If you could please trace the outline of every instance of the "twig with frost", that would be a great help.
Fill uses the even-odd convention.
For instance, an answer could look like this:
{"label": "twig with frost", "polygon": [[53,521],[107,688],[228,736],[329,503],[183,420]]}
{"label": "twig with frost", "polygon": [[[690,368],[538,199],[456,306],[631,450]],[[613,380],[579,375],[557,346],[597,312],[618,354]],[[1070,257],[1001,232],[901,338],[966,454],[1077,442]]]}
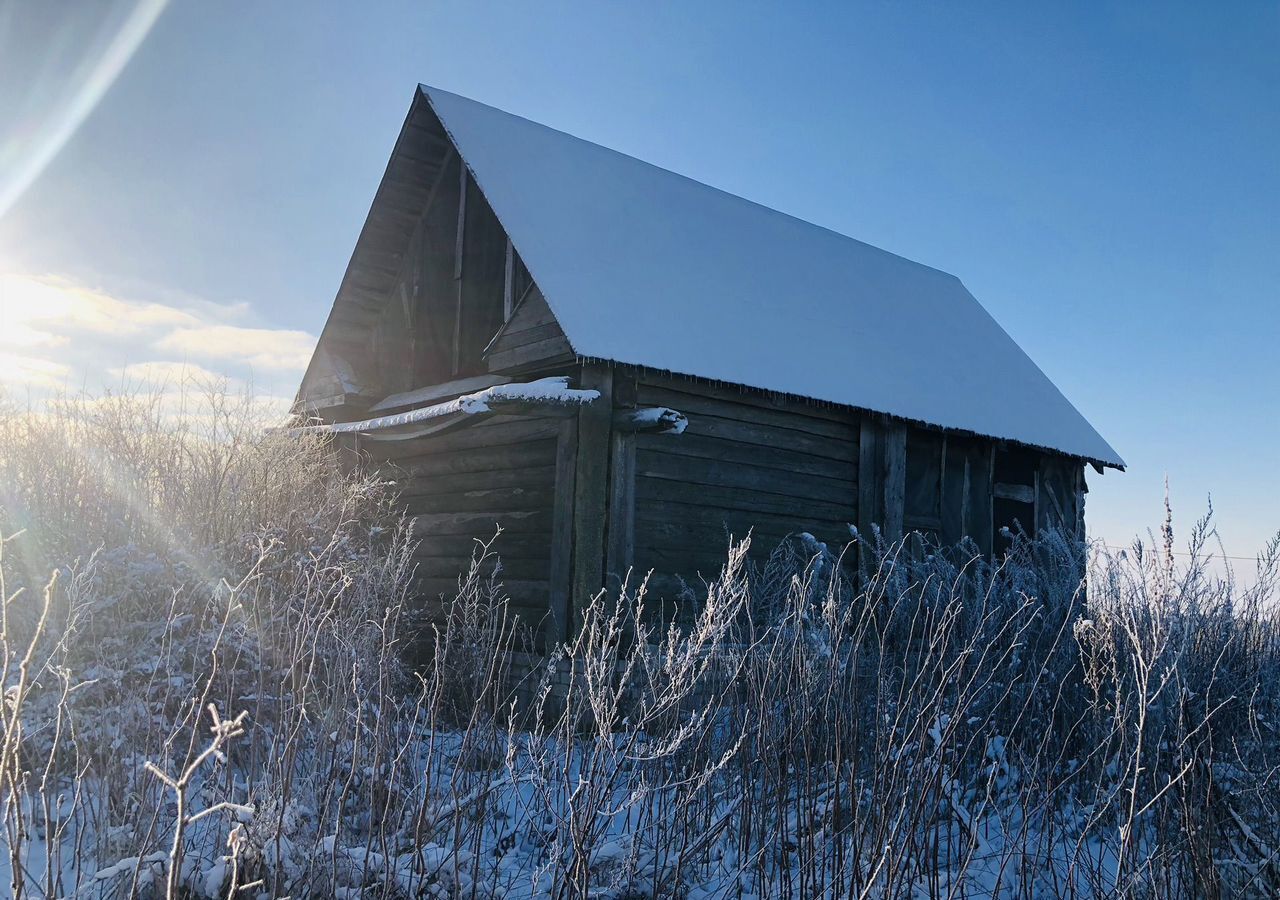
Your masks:
{"label": "twig with frost", "polygon": [[212,740],[176,777],[169,775],[149,760],[144,764],[144,768],[169,788],[174,794],[176,805],[176,816],[173,840],[169,856],[166,897],[175,900],[179,895],[183,842],[187,827],[205,816],[226,810],[243,811],[239,805],[223,802],[189,816],[186,812],[188,801],[188,789],[203,764],[212,757],[225,758],[222,748],[230,741],[245,734],[244,722],[248,714],[244,710],[231,720],[223,721],[213,703],[206,707],[213,721],[211,726]]}

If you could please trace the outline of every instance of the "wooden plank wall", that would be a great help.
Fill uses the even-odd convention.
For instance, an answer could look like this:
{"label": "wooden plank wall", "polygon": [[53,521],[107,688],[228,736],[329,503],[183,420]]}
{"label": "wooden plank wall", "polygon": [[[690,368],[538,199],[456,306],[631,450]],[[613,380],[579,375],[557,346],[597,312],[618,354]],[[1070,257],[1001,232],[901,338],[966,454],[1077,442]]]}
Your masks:
{"label": "wooden plank wall", "polygon": [[453,337],[456,327],[456,306],[454,277],[461,162],[455,153],[442,171],[423,214],[406,278],[406,291],[414,309],[415,355],[411,388],[450,380],[453,370]]}
{"label": "wooden plank wall", "polygon": [[481,353],[502,325],[507,242],[505,232],[481,193],[455,154],[442,170],[410,240],[398,278],[369,329],[367,350],[376,391],[385,395],[485,372],[488,366]]}
{"label": "wooden plank wall", "polygon": [[943,457],[942,501],[942,540],[952,545],[965,536],[972,538],[982,552],[990,554],[992,546],[992,509],[991,486],[992,445],[989,440],[948,434]]}
{"label": "wooden plank wall", "polygon": [[1074,530],[1083,536],[1082,486],[1084,481],[1083,464],[1066,457],[1046,454],[1041,457],[1037,489],[1039,493],[1037,508],[1039,516],[1037,526],[1041,528],[1050,527],[1066,531]]}
{"label": "wooden plank wall", "polygon": [[606,532],[609,525],[609,475],[614,369],[609,365],[596,363],[583,366],[579,380],[580,388],[599,391],[601,397],[596,403],[582,407],[577,414],[574,441],[572,552],[570,590],[575,616],[565,624],[575,628],[580,622],[579,610],[605,585],[605,560]]}
{"label": "wooden plank wall", "polygon": [[457,359],[455,367],[457,375],[472,375],[484,372],[487,367],[482,355],[485,348],[504,323],[503,301],[506,264],[507,236],[499,221],[473,179],[468,176],[464,208],[463,233],[460,243],[462,250],[457,306]]}
{"label": "wooden plank wall", "polygon": [[678,591],[677,575],[692,585],[717,576],[724,564],[730,534],[739,539],[753,529],[753,552],[765,556],[789,533],[807,530],[837,553],[851,538],[849,527],[857,513],[858,427],[851,414],[807,405],[771,401],[766,397],[671,377],[641,375],[635,386],[635,402],[641,406],[668,406],[688,416],[688,429],[681,435],[637,434],[634,439],[633,562],[637,571],[655,570],[654,590],[670,594]]}
{"label": "wooden plank wall", "polygon": [[[806,530],[838,553],[851,541],[850,523],[870,537],[870,521],[888,529],[923,528],[949,543],[968,533],[985,553],[993,551],[995,447],[991,441],[917,429],[874,416],[783,401],[684,379],[597,364],[584,366],[574,380],[601,391],[605,401],[570,418],[498,416],[446,434],[400,442],[364,442],[362,451],[379,472],[397,482],[405,512],[416,518],[418,587],[426,600],[452,592],[477,540],[504,529],[495,547],[503,562],[502,580],[520,617],[538,629],[542,645],[573,633],[576,608],[603,586],[615,587],[630,567],[639,577],[653,570],[650,586],[655,597],[678,600],[685,584],[695,590],[720,574],[730,539],[753,533],[753,557],[763,560],[786,535]],[[1083,479],[1079,462],[1047,454],[1033,456],[1038,525],[1079,522]],[[685,413],[689,424],[683,435],[640,433],[612,428],[613,410],[633,406],[667,406]]]}
{"label": "wooden plank wall", "polygon": [[573,358],[570,345],[541,292],[536,286],[532,286],[529,292],[515,309],[511,318],[490,345],[486,354],[489,371],[495,373],[520,372],[530,367]]}
{"label": "wooden plank wall", "polygon": [[424,599],[433,600],[456,589],[457,576],[466,570],[476,539],[491,539],[499,525],[504,530],[493,547],[503,562],[501,578],[520,616],[530,624],[546,629],[549,620],[557,454],[565,419],[498,416],[451,433],[401,442],[367,443],[363,447],[376,470],[397,483],[405,513],[416,518],[415,533],[422,541],[416,556],[419,589]]}

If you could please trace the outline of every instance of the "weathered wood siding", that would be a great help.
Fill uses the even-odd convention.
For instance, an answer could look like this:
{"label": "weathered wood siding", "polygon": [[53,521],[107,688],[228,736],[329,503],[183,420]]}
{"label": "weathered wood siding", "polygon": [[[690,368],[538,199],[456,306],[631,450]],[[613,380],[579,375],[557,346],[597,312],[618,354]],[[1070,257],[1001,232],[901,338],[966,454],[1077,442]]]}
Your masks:
{"label": "weathered wood siding", "polygon": [[495,373],[508,373],[519,372],[551,362],[571,360],[573,356],[570,345],[541,292],[536,286],[532,286],[514,311],[511,318],[489,346],[486,356],[489,371]]}
{"label": "weathered wood siding", "polygon": [[504,323],[504,290],[507,235],[473,179],[468,178],[461,245],[462,255],[459,269],[457,333],[455,339],[457,348],[456,375],[473,375],[487,371],[482,352]]}
{"label": "weathered wood siding", "polygon": [[970,537],[982,552],[990,553],[992,544],[992,517],[991,474],[992,442],[982,439],[957,435],[947,435],[943,461],[942,504],[942,540],[953,545],[965,537]]}
{"label": "weathered wood siding", "polygon": [[[431,437],[361,444],[363,458],[397,483],[405,512],[416,519],[418,587],[425,601],[452,593],[478,539],[486,540],[502,529],[495,548],[502,561],[502,580],[519,616],[537,630],[540,647],[574,633],[578,608],[602,587],[616,587],[629,570],[638,578],[651,572],[651,596],[674,601],[720,575],[730,540],[753,535],[753,557],[761,560],[788,535],[807,531],[838,554],[852,540],[851,523],[868,539],[878,530],[889,539],[916,531],[949,545],[968,535],[987,554],[1004,549],[1000,528],[1016,521],[1032,534],[1045,527],[1080,527],[1084,484],[1080,461],[862,414],[599,363],[555,369],[601,394],[601,401],[570,416],[498,416]],[[636,407],[671,407],[689,418],[682,435],[630,431],[619,412]],[[869,558],[848,554],[849,569]]]}
{"label": "weathered wood siding", "polygon": [[452,433],[401,442],[367,442],[362,448],[378,471],[396,482],[405,512],[416,519],[414,530],[422,543],[415,557],[418,590],[426,601],[455,591],[458,575],[466,571],[476,539],[489,540],[500,526],[503,532],[493,547],[503,562],[501,577],[521,618],[543,629],[549,619],[557,455],[564,419],[498,416]]}
{"label": "weathered wood siding", "polygon": [[455,153],[441,171],[408,244],[399,275],[368,330],[368,345],[359,358],[368,360],[363,368],[371,385],[385,395],[486,372],[489,366],[482,353],[503,324],[507,235],[473,180],[468,177]]}
{"label": "weathered wood siding", "polygon": [[676,378],[642,375],[635,382],[634,399],[639,406],[667,406],[685,413],[690,423],[681,435],[637,434],[634,438],[634,513],[631,563],[638,572],[655,571],[654,588],[669,594],[679,589],[676,575],[692,585],[715,577],[723,566],[730,536],[739,539],[752,532],[754,553],[764,556],[788,534],[805,530],[837,552],[852,538],[848,526],[857,516],[858,429],[853,415],[807,405],[772,401],[765,397]]}
{"label": "weathered wood siding", "polygon": [[1070,458],[1051,454],[1042,454],[1040,461],[1037,490],[1038,528],[1051,527],[1084,535],[1083,504],[1084,478],[1083,464]]}
{"label": "weathered wood siding", "polygon": [[[690,424],[683,435],[614,435],[611,453],[612,479],[608,570],[616,577],[631,567],[638,575],[653,571],[652,585],[661,596],[678,596],[684,583],[696,589],[702,579],[714,579],[723,565],[730,535],[739,539],[751,529],[755,555],[765,555],[788,534],[808,531],[837,553],[851,540],[851,523],[867,541],[878,531],[887,541],[918,532],[936,544],[953,545],[968,536],[983,554],[1004,549],[1000,528],[1017,523],[1032,536],[1047,527],[1080,529],[1082,520],[1082,463],[1067,457],[895,421],[879,415],[782,400],[679,378],[625,375],[620,368],[614,384],[618,405],[669,406],[687,414]],[[851,567],[860,561],[851,554],[845,560]]]}

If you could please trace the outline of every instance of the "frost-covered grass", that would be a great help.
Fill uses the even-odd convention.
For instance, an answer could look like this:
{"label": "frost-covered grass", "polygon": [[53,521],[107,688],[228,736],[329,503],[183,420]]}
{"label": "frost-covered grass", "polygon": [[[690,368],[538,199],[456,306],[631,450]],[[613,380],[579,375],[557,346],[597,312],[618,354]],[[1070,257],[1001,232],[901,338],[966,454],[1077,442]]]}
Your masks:
{"label": "frost-covered grass", "polygon": [[319,439],[262,430],[244,405],[215,392],[177,419],[157,397],[67,402],[46,413],[0,414],[0,560],[6,701],[0,722],[4,876],[16,896],[515,897],[1132,897],[1273,896],[1280,888],[1280,627],[1275,610],[1280,544],[1268,547],[1246,589],[1209,573],[1207,526],[1192,530],[1189,558],[1174,555],[1172,532],[1120,554],[1093,554],[1056,536],[1020,541],[997,568],[963,548],[878,545],[876,567],[859,582],[812,541],[797,536],[759,565],[736,543],[705,604],[663,622],[647,602],[642,578],[585,608],[573,642],[530,664],[524,627],[510,616],[501,585],[502,536],[480,545],[455,594],[426,613],[410,602],[412,541],[384,486],[340,469]]}

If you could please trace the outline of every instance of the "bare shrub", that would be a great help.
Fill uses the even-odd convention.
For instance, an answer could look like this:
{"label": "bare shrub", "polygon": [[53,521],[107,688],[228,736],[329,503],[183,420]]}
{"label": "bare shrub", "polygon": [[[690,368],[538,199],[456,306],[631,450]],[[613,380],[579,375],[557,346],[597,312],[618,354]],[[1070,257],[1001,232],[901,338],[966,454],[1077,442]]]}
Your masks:
{"label": "bare shrub", "polygon": [[1280,579],[1280,538],[1266,547],[1248,584],[1214,573],[1211,522],[1198,523],[1179,557],[1169,519],[1157,538],[1115,554],[1056,534],[1017,536],[1005,557],[988,561],[971,546],[936,548],[917,535],[895,545],[875,537],[841,555],[800,534],[753,563],[748,540],[735,544],[703,601],[677,615],[650,600],[642,572],[581,606],[571,640],[538,653],[502,588],[501,535],[478,545],[454,592],[424,606],[412,598],[413,543],[383,484],[338,468],[322,441],[260,428],[249,406],[216,393],[175,420],[171,401],[151,396],[66,401],[45,412],[0,414],[0,647],[5,683],[0,752],[6,876],[14,896],[358,897],[1268,897],[1280,890],[1280,643],[1275,592]]}

